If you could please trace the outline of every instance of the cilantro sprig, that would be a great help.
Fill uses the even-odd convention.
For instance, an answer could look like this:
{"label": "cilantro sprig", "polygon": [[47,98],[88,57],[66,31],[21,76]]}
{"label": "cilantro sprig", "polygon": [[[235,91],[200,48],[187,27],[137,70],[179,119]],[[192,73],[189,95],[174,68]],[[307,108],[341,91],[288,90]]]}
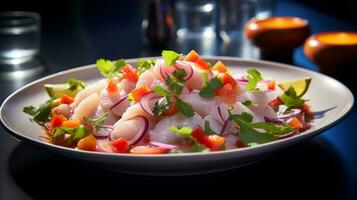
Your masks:
{"label": "cilantro sprig", "polygon": [[52,98],[47,101],[39,106],[38,108],[33,106],[29,106],[23,107],[23,112],[32,116],[33,116],[33,120],[41,126],[45,126],[45,123],[50,121],[50,117],[52,108],[53,99]]}
{"label": "cilantro sprig", "polygon": [[280,98],[283,102],[283,104],[289,108],[293,108],[298,107],[304,104],[307,100],[302,99],[296,95],[296,92],[294,88],[292,87],[291,87],[283,93],[280,97]]}
{"label": "cilantro sprig", "polygon": [[214,135],[218,133],[215,132],[211,129],[209,121],[205,120],[205,122],[204,131],[206,135]]}
{"label": "cilantro sprig", "polygon": [[153,111],[155,117],[157,117],[164,113],[164,112],[170,108],[172,103],[169,97],[167,97],[169,96],[165,97],[157,101],[154,106]]}
{"label": "cilantro sprig", "polygon": [[114,62],[113,62],[109,60],[102,59],[98,59],[96,62],[96,65],[100,73],[105,77],[109,79],[110,79],[116,74],[121,72],[121,68],[122,70],[124,68],[126,64],[124,59],[120,59]]}
{"label": "cilantro sprig", "polygon": [[69,90],[74,91],[78,89],[79,88],[85,88],[86,85],[85,82],[82,81],[74,78],[69,78],[66,83],[69,85]]}
{"label": "cilantro sprig", "polygon": [[141,74],[145,71],[149,69],[155,65],[155,60],[138,60],[137,62],[139,74]]}
{"label": "cilantro sprig", "polygon": [[286,124],[277,124],[266,122],[252,123],[253,117],[252,115],[246,112],[239,114],[232,114],[229,109],[229,119],[235,122],[239,126],[239,130],[238,134],[240,138],[244,143],[244,144],[248,146],[252,146],[256,144],[261,144],[277,140],[279,135],[288,133],[294,130]]}
{"label": "cilantro sprig", "polygon": [[58,138],[66,134],[68,134],[70,137],[66,139],[66,144],[68,145],[72,145],[76,143],[81,139],[89,135],[91,133],[82,125],[79,126],[75,128],[67,127],[57,127],[55,128],[52,140],[54,141]]}
{"label": "cilantro sprig", "polygon": [[165,82],[166,82],[166,84],[170,89],[170,90],[174,92],[178,95],[180,95],[184,87],[183,83],[174,79],[172,76],[168,76]]}
{"label": "cilantro sprig", "polygon": [[262,76],[261,76],[260,72],[255,69],[248,69],[247,72],[247,76],[246,76],[248,80],[248,82],[246,86],[246,90],[249,91],[256,90],[256,86],[259,81],[263,80]]}
{"label": "cilantro sprig", "polygon": [[215,90],[223,87],[223,85],[221,81],[218,77],[215,77],[213,78],[207,82],[205,84],[200,91],[199,94],[201,97],[210,98],[214,96],[215,94],[214,95]]}
{"label": "cilantro sprig", "polygon": [[194,116],[194,111],[192,105],[178,98],[176,98],[176,105],[178,110],[182,113],[188,117],[190,117]]}
{"label": "cilantro sprig", "polygon": [[109,114],[109,112],[106,112],[104,113],[99,116],[95,118],[83,117],[84,121],[92,125],[94,129],[98,130],[99,129],[101,128],[107,118]]}

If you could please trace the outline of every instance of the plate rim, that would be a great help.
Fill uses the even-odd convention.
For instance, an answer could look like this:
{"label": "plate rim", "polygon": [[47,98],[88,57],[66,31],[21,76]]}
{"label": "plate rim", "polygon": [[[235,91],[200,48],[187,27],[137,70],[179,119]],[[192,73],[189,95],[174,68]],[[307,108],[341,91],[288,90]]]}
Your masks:
{"label": "plate rim", "polygon": [[[81,154],[93,156],[99,156],[121,158],[123,157],[128,158],[151,158],[149,159],[157,158],[159,159],[164,158],[193,157],[222,156],[230,154],[234,155],[240,152],[241,156],[264,152],[270,149],[275,149],[283,145],[288,145],[291,143],[296,143],[302,141],[306,138],[313,137],[329,129],[344,120],[351,112],[355,102],[353,93],[351,91],[348,87],[338,80],[334,78],[318,72],[292,65],[264,60],[225,56],[201,56],[205,59],[218,60],[227,60],[239,62],[253,62],[259,64],[276,66],[282,68],[286,68],[303,72],[311,73],[335,81],[343,87],[351,98],[351,102],[347,109],[342,112],[341,117],[321,128],[313,131],[288,138],[282,140],[278,140],[266,143],[251,147],[245,148],[211,152],[192,153],[174,154],[160,154],[146,155],[134,154],[116,153],[84,151],[52,144],[29,137],[13,129],[4,121],[3,117],[4,107],[11,98],[19,93],[23,90],[42,81],[50,79],[54,77],[79,71],[88,70],[95,67],[95,64],[90,64],[61,71],[51,74],[36,80],[25,85],[10,94],[2,103],[0,109],[0,118],[1,124],[10,135],[22,141],[31,143],[41,147],[46,147],[57,152],[58,150],[73,154]],[[151,59],[156,59],[161,57],[141,57],[139,58],[135,58],[125,59],[126,62],[134,62],[138,60]]]}

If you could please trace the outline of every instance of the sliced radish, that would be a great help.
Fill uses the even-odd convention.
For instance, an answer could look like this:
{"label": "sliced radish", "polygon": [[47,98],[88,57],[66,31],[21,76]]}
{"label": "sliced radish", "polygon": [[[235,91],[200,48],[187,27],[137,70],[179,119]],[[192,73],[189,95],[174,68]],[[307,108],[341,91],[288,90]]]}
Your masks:
{"label": "sliced radish", "polygon": [[138,116],[132,119],[136,119],[141,120],[141,123],[143,123],[139,126],[141,130],[140,129],[138,133],[132,140],[128,141],[129,145],[134,145],[138,143],[138,142],[142,140],[142,139],[146,134],[148,132],[149,126],[149,121],[146,117],[139,115],[141,116]]}

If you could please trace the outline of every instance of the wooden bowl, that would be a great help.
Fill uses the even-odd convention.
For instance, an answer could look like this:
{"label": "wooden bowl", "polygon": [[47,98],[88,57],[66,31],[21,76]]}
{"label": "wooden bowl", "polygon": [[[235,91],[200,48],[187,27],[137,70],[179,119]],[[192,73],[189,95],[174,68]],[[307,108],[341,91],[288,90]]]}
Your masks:
{"label": "wooden bowl", "polygon": [[272,56],[284,56],[289,55],[291,56],[293,51],[297,46],[301,45],[310,34],[309,24],[307,20],[301,18],[295,17],[270,17],[265,19],[258,19],[254,18],[248,21],[245,26],[244,31],[246,37],[251,40],[253,44],[259,47],[263,55]]}
{"label": "wooden bowl", "polygon": [[310,36],[306,41],[304,45],[304,52],[307,57],[319,66],[321,71],[325,73],[329,74],[333,73],[337,71],[339,67],[344,67],[357,66],[357,32],[327,32],[323,33],[319,33],[315,35]]}

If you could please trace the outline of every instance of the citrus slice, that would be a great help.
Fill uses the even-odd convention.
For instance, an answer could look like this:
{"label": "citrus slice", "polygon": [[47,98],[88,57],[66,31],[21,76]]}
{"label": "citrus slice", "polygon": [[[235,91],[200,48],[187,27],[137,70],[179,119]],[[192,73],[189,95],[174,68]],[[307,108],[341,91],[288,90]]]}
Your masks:
{"label": "citrus slice", "polygon": [[294,80],[290,80],[285,82],[280,83],[279,86],[279,87],[285,91],[289,89],[292,86],[295,91],[297,96],[300,97],[304,95],[307,91],[311,82],[312,77],[308,77],[306,78]]}

